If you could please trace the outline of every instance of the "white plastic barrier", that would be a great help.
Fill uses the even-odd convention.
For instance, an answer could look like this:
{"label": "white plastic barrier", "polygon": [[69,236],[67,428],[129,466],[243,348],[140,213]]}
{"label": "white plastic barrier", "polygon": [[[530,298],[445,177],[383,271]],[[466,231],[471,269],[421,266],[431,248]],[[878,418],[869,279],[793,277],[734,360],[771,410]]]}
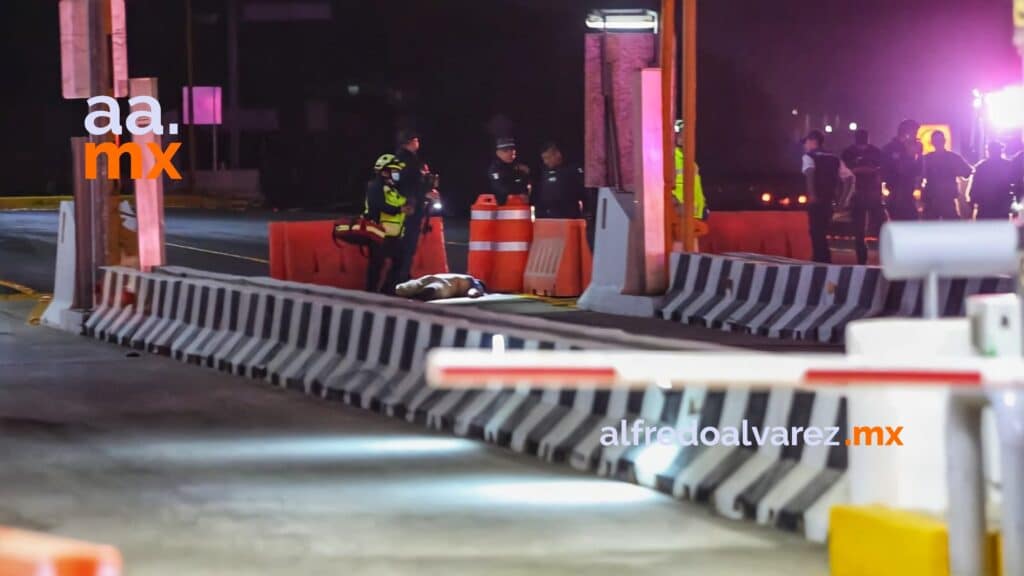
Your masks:
{"label": "white plastic barrier", "polygon": [[601,188],[599,192],[591,283],[579,299],[578,306],[584,309],[630,316],[653,317],[658,299],[648,296],[624,295],[623,291],[626,286],[630,244],[630,228],[633,217],[633,194],[619,194],[608,188]]}
{"label": "white plastic barrier", "polygon": [[73,201],[61,201],[59,211],[59,221],[57,251],[53,298],[42,317],[40,322],[51,327],[76,332],[80,331],[81,327],[68,313],[72,306],[75,288],[75,228],[74,205]]}

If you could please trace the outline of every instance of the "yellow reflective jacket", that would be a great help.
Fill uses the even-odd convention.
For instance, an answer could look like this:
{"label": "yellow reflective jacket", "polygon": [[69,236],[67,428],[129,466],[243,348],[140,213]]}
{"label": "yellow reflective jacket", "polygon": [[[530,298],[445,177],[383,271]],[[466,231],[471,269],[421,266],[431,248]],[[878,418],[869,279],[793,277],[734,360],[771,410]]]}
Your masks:
{"label": "yellow reflective jacket", "polygon": [[379,179],[372,180],[368,187],[365,205],[366,216],[370,219],[378,222],[384,227],[387,237],[402,237],[406,215],[401,209],[408,203],[406,197],[400,193],[397,188],[390,185]]}
{"label": "yellow reflective jacket", "polygon": [[[673,192],[676,199],[680,204],[683,204],[684,169],[684,156],[681,148],[675,147],[676,184]],[[694,217],[699,219],[704,217],[706,202],[702,184],[702,180],[698,168],[696,174],[694,193]]]}

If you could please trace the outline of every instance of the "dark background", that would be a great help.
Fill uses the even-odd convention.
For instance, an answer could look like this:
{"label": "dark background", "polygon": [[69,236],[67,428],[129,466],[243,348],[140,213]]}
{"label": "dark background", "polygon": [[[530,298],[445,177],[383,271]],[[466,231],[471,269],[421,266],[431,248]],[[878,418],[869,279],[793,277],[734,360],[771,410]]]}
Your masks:
{"label": "dark background", "polygon": [[[333,21],[293,23],[241,23],[241,105],[245,108],[276,108],[281,130],[271,134],[246,134],[243,139],[242,167],[261,169],[266,195],[275,206],[326,206],[359,201],[372,159],[392,147],[395,127],[415,126],[423,133],[423,153],[442,177],[442,188],[454,206],[464,205],[486,186],[485,172],[496,130],[512,131],[520,143],[520,155],[536,167],[539,143],[556,138],[576,161],[583,151],[582,38],[585,11],[598,7],[657,7],[659,2],[574,0],[333,0]],[[740,182],[773,182],[797,171],[799,160],[797,137],[809,112],[816,128],[838,115],[841,121],[829,147],[840,148],[850,143],[849,120],[871,129],[877,144],[885,143],[902,117],[953,125],[957,149],[966,147],[972,119],[971,89],[993,90],[1020,81],[1020,61],[1012,44],[1011,0],[706,0],[700,4],[699,162],[709,189],[710,206],[725,205],[726,191]],[[61,100],[57,0],[5,0],[0,7],[0,37],[4,49],[1,195],[70,193],[68,136],[83,134],[84,103]],[[159,76],[165,113],[180,105],[180,88],[185,82],[184,2],[180,0],[127,0],[131,76]],[[223,0],[195,0],[196,85],[224,85],[226,78],[226,31]],[[309,100],[325,102],[330,112],[326,132],[308,132],[305,111]],[[210,166],[210,133],[201,128],[196,148],[200,166]],[[227,157],[227,136],[222,135],[221,156]]]}

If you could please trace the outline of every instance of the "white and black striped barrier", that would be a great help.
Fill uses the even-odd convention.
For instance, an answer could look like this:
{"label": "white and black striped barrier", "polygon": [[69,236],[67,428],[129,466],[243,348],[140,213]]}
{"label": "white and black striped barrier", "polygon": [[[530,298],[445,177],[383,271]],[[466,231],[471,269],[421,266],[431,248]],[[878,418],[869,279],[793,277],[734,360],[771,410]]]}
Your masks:
{"label": "white and black striped barrier", "polygon": [[[879,317],[921,317],[924,305],[923,294],[925,281],[921,279],[886,280],[880,267],[825,265],[779,258],[769,258],[753,255],[674,254],[672,284],[658,312],[664,318],[683,323],[785,339],[843,343],[845,326],[856,320]],[[939,316],[963,316],[965,298],[972,295],[1014,291],[1014,279],[996,276],[985,278],[946,278],[939,280]]]}
{"label": "white and black striped barrier", "polygon": [[683,427],[693,422],[707,427],[743,421],[844,425],[845,405],[841,395],[832,393],[708,391],[698,385],[666,390],[654,385],[640,389],[603,387],[598,379],[566,377],[555,387],[518,386],[508,390],[442,390],[426,386],[426,352],[441,347],[511,350],[643,349],[648,350],[723,350],[710,344],[627,335],[620,331],[577,326],[470,309],[412,303],[370,294],[267,279],[244,278],[177,268],[148,273],[117,267],[105,269],[102,304],[88,322],[86,331],[94,337],[318,395],[457,434],[480,439],[602,475],[633,481],[679,497],[709,502],[722,513],[802,532],[811,540],[825,540],[829,505],[847,500],[845,446],[835,450],[782,450],[769,447],[603,446],[601,428],[642,423]]}

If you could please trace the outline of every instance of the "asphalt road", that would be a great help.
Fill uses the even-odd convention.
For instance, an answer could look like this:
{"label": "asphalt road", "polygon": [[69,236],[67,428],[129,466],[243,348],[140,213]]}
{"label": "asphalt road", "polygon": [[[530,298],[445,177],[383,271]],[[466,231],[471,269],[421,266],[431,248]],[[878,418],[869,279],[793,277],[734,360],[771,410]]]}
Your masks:
{"label": "asphalt road", "polygon": [[820,576],[827,573],[826,551],[795,536],[710,516],[707,511],[630,484],[605,481],[484,444],[432,433],[396,420],[154,356],[128,357],[127,349],[24,324],[31,302],[0,302],[0,523],[116,545],[126,557],[126,573],[140,576],[367,575],[550,575],[699,574],[703,576]]}
{"label": "asphalt road", "polygon": [[[266,212],[220,213],[169,210],[166,215],[167,237],[167,255],[169,263],[245,275],[266,275],[267,265],[250,259],[264,260],[268,259],[267,236],[267,222],[285,215]],[[39,292],[52,292],[58,233],[58,213],[50,211],[0,212],[0,279],[25,285]],[[295,219],[296,215],[289,214],[288,218]],[[307,218],[316,216],[302,215]]]}
{"label": "asphalt road", "polygon": [[[334,219],[336,215],[323,213],[250,211],[246,212],[221,212],[169,210],[166,215],[168,264],[242,275],[268,275],[268,246],[267,237],[268,222],[278,220],[311,220]],[[796,342],[722,331],[649,318],[634,318],[590,312],[528,300],[502,301],[495,303],[481,301],[473,304],[493,311],[542,317],[587,326],[600,326],[653,336],[709,341],[726,345],[760,349],[768,351],[829,350],[837,347],[809,342]],[[56,212],[0,212],[0,282],[14,282],[43,293],[52,292],[57,240],[58,217]],[[445,230],[450,268],[454,271],[465,270],[468,229],[464,223],[447,221]]]}
{"label": "asphalt road", "polygon": [[[250,211],[242,212],[223,212],[168,210],[165,217],[168,264],[242,275],[266,275],[268,254],[267,223],[277,220],[309,220],[332,219],[337,215],[323,213]],[[0,213],[0,280],[18,283],[44,293],[52,292],[59,222],[57,211],[14,211]],[[465,267],[466,226],[450,221],[446,230],[449,243],[449,261],[454,268]]]}

